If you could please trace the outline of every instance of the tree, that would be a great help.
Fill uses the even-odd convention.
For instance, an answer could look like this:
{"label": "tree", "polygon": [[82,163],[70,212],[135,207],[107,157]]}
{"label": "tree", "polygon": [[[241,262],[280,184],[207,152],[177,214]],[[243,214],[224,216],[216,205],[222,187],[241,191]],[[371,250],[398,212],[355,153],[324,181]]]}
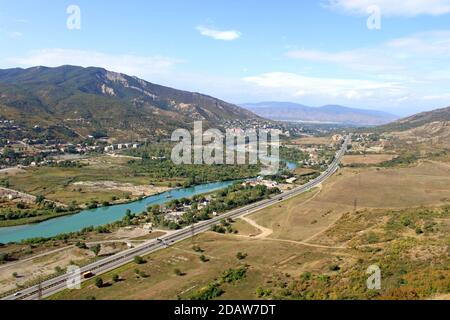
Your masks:
{"label": "tree", "polygon": [[115,282],[119,282],[120,280],[120,279],[119,275],[115,274],[114,274],[112,278],[113,281]]}
{"label": "tree", "polygon": [[45,201],[45,197],[41,195],[38,195],[35,200],[36,204],[41,204]]}
{"label": "tree", "polygon": [[140,256],[135,256],[134,258],[134,262],[137,264],[143,264],[147,262]]}
{"label": "tree", "polygon": [[161,212],[161,206],[159,205],[154,205],[150,207],[149,206],[149,210],[147,210],[155,215],[159,215]]}
{"label": "tree", "polygon": [[1,254],[0,255],[0,262],[5,262],[9,260],[9,256],[8,253],[3,253]]}
{"label": "tree", "polygon": [[92,251],[97,257],[100,252],[101,250],[101,245],[99,244],[96,245],[90,248],[91,252]]}
{"label": "tree", "polygon": [[204,262],[208,262],[209,261],[206,257],[205,255],[201,255],[200,258],[201,261]]}
{"label": "tree", "polygon": [[248,255],[244,253],[240,252],[238,252],[236,256],[238,260],[242,260],[246,259]]}
{"label": "tree", "polygon": [[79,241],[74,245],[80,249],[88,249],[85,243]]}
{"label": "tree", "polygon": [[99,277],[97,279],[96,277],[95,284],[98,288],[102,288],[104,284],[103,279]]}

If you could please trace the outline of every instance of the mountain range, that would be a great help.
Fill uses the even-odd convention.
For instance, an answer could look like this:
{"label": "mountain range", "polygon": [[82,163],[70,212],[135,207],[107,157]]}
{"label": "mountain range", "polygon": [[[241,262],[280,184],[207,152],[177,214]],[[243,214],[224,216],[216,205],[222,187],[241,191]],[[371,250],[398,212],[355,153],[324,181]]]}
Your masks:
{"label": "mountain range", "polygon": [[447,107],[426,112],[419,113],[399,120],[378,128],[378,130],[391,131],[403,131],[411,129],[418,128],[431,123],[442,122],[450,122],[450,107]]}
{"label": "mountain range", "polygon": [[242,119],[254,119],[258,117],[246,109],[203,94],[178,90],[151,83],[138,78],[94,67],[61,66],[56,68],[36,67],[25,69],[20,68],[0,70],[0,118],[13,119],[22,126],[29,127],[39,126],[45,127],[48,135],[73,135],[83,136],[100,131],[112,136],[125,136],[132,134],[139,136],[147,136],[157,134],[168,134],[176,128],[190,128],[193,121],[202,120],[211,125],[218,125],[225,120]]}
{"label": "mountain range", "polygon": [[328,105],[321,107],[311,107],[295,103],[287,102],[262,102],[258,103],[251,103],[243,104],[240,106],[264,118],[281,121],[308,122],[345,124],[345,125],[368,126],[382,125],[396,120],[400,117],[384,112],[372,110],[358,109],[335,105]]}

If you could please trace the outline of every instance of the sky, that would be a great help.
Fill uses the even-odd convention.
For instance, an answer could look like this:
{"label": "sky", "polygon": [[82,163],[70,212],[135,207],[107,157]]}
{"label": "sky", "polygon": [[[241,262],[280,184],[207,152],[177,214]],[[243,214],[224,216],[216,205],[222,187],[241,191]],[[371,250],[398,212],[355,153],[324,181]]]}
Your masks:
{"label": "sky", "polygon": [[12,1],[0,0],[0,68],[71,65],[96,66],[142,78],[148,81],[180,89],[204,93],[236,104],[265,101],[289,101],[314,106],[337,104],[360,108],[381,110],[402,116],[450,105],[450,0],[412,0],[404,1],[382,0],[134,0],[124,1],[96,0],[20,0]]}

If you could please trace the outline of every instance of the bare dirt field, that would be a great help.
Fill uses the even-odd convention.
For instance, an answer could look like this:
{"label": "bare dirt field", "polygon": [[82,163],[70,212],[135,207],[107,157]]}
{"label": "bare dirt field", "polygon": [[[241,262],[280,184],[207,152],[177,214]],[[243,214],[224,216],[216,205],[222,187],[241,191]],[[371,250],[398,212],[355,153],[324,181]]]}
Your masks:
{"label": "bare dirt field", "polygon": [[149,196],[160,193],[161,193],[171,189],[167,187],[156,186],[150,185],[134,185],[130,183],[122,183],[111,181],[86,181],[84,182],[77,182],[71,185],[75,187],[80,187],[88,191],[92,191],[96,192],[103,190],[103,191],[107,190],[112,191],[118,191],[126,193],[130,193],[134,196]]}

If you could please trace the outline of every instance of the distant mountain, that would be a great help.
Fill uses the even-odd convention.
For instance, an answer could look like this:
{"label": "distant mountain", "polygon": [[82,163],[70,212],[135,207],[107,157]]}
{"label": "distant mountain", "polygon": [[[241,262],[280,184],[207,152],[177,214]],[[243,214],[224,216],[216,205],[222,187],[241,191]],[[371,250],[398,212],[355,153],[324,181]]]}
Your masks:
{"label": "distant mountain", "polygon": [[375,132],[388,134],[408,143],[410,145],[417,147],[420,145],[421,150],[433,150],[433,152],[437,151],[441,148],[450,149],[450,107],[447,108],[439,109],[414,115],[389,124],[373,128]]}
{"label": "distant mountain", "polygon": [[45,128],[45,132],[51,131],[59,136],[81,136],[100,131],[118,137],[133,134],[137,136],[148,136],[156,133],[169,134],[174,128],[189,127],[194,120],[202,120],[211,125],[217,125],[225,120],[242,119],[253,119],[258,117],[249,111],[237,106],[206,95],[173,89],[148,82],[138,78],[94,67],[86,68],[74,66],[62,66],[57,68],[37,67],[26,69],[12,69],[0,70],[0,118],[14,120],[19,124],[26,127],[39,126]]}
{"label": "distant mountain", "polygon": [[380,111],[357,109],[334,105],[329,105],[321,107],[311,107],[299,104],[287,102],[263,102],[257,103],[243,104],[240,106],[264,118],[275,120],[284,121],[322,122],[362,126],[370,126],[386,124],[399,118],[394,115]]}
{"label": "distant mountain", "polygon": [[392,123],[379,127],[380,130],[387,131],[403,131],[420,127],[431,123],[438,122],[450,122],[450,107],[449,107],[421,113],[405,118],[401,119]]}

